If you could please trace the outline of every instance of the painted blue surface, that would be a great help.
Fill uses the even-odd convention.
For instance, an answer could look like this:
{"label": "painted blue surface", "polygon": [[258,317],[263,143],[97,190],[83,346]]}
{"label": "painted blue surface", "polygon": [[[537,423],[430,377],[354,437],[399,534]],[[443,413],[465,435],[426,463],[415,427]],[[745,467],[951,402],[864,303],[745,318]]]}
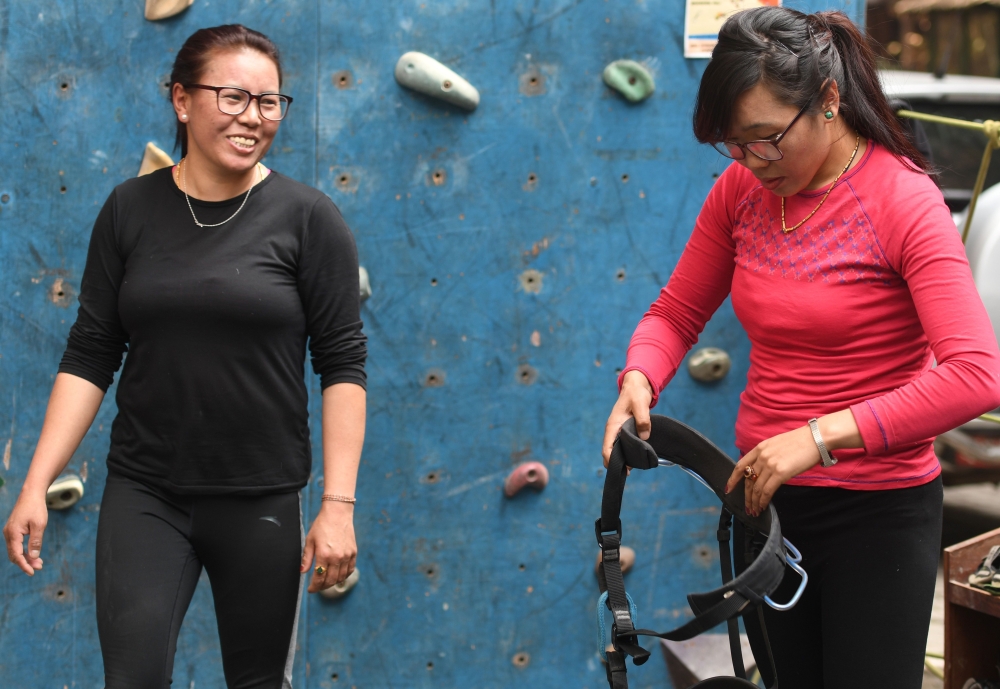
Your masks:
{"label": "painted blue surface", "polygon": [[[295,687],[599,687],[606,681],[596,650],[593,518],[597,517],[603,480],[598,447],[631,330],[671,273],[722,159],[690,134],[690,110],[704,62],[682,59],[683,2],[671,1],[538,0],[357,2],[200,0],[180,17],[154,24],[142,19],[142,2],[0,1],[0,447],[10,446],[0,473],[0,514],[8,515],[28,467],[54,373],[72,322],[91,224],[113,186],[136,173],[147,141],[171,149],[174,120],[163,88],[175,51],[195,28],[238,21],[268,33],[284,51],[286,90],[296,100],[267,160],[269,166],[329,193],[352,226],[375,293],[362,309],[370,344],[369,426],[358,493],[357,525],[362,583],[339,603],[310,597],[303,609]],[[11,566],[0,567],[0,683],[5,687],[102,687],[102,666],[94,619],[93,552],[113,404],[111,394],[69,468],[87,475],[87,495],[74,509],[50,514],[43,571],[30,580]],[[632,477],[624,515],[626,544],[637,548],[637,565],[627,580],[643,625],[669,629],[687,616],[684,595],[716,584],[715,501],[687,475],[663,470]],[[697,384],[682,369],[657,409],[694,425],[733,454],[733,421],[746,372],[748,344],[727,303],[708,326],[700,344],[725,348],[735,359],[731,374],[714,387]],[[399,88],[392,75],[397,57],[408,49],[426,52],[466,77],[483,94],[480,108],[471,115]],[[174,687],[223,687],[210,590],[201,586],[184,623],[175,666]],[[658,82],[655,95],[639,105],[629,105],[600,81],[605,64],[619,58],[649,60]],[[528,459],[545,462],[552,476],[547,490],[504,500],[500,486],[511,468]],[[631,675],[635,687],[669,686],[661,660],[657,657]],[[318,510],[320,471],[305,492],[308,516]],[[333,75],[347,70],[351,86],[339,89]],[[541,94],[529,96],[531,75],[544,82]],[[519,652],[531,656],[524,668],[511,662]],[[318,408],[318,380],[312,381],[314,419]]]}

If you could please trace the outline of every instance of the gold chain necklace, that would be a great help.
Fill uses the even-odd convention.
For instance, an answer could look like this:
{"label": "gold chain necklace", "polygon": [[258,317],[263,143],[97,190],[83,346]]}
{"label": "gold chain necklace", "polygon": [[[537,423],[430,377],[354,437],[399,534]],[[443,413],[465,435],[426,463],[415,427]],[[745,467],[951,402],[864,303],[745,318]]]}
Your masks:
{"label": "gold chain necklace", "polygon": [[828,190],[826,191],[821,200],[811,212],[800,222],[790,228],[786,227],[785,220],[785,197],[781,197],[781,217],[783,233],[787,234],[797,229],[811,219],[824,203],[841,177],[845,174],[853,162],[859,149],[860,141],[860,134],[856,139],[856,143],[850,159],[845,167],[838,175]]}

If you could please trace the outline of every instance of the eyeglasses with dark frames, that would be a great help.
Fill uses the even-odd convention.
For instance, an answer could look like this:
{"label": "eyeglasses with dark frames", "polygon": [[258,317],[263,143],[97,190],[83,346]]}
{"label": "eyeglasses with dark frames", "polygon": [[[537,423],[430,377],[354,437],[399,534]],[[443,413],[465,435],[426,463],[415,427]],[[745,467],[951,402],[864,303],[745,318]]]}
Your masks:
{"label": "eyeglasses with dark frames", "polygon": [[[806,103],[783,131],[775,136],[766,139],[750,141],[744,144],[734,141],[728,140],[712,143],[713,147],[723,156],[736,160],[744,160],[748,152],[765,161],[775,161],[783,159],[783,155],[778,145],[792,127],[816,100],[816,95]],[[818,96],[824,94],[829,83],[829,78],[821,84]]]}
{"label": "eyeglasses with dark frames", "polygon": [[285,117],[293,98],[282,94],[270,93],[254,94],[244,89],[236,87],[222,87],[197,84],[188,84],[184,87],[213,91],[217,93],[217,103],[219,110],[225,114],[236,116],[245,112],[252,100],[256,100],[261,117],[273,121],[280,121]]}

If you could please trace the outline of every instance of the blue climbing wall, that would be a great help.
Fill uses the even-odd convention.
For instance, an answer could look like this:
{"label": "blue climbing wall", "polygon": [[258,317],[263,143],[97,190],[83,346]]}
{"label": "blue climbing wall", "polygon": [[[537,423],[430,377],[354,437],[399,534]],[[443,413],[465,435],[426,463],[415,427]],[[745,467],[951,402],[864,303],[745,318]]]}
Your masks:
{"label": "blue climbing wall", "polygon": [[[593,524],[603,483],[598,447],[631,330],[676,264],[700,205],[724,161],[690,134],[690,112],[704,62],[682,59],[683,5],[679,0],[406,0],[393,3],[302,0],[200,0],[176,19],[146,22],[141,1],[0,0],[0,478],[0,513],[6,518],[21,486],[42,422],[48,392],[74,315],[91,223],[113,186],[136,173],[147,141],[171,150],[174,122],[164,86],[176,49],[198,27],[238,21],[269,34],[284,51],[287,91],[296,99],[266,163],[331,195],[353,228],[375,292],[362,309],[370,344],[368,432],[358,493],[357,526],[361,583],[340,602],[310,597],[303,609],[295,687],[599,687],[606,681],[596,650]],[[114,402],[111,393],[69,468],[86,478],[86,496],[70,510],[50,513],[42,572],[30,580],[11,566],[0,567],[0,678],[10,687],[102,687],[102,666],[94,619],[93,551]],[[715,500],[684,473],[664,470],[632,478],[623,520],[638,563],[627,579],[644,626],[671,628],[688,616],[684,595],[716,584]],[[657,409],[692,424],[734,454],[732,429],[749,346],[727,303],[709,325],[700,343],[728,350],[735,364],[727,379],[707,387],[681,371]],[[175,667],[175,688],[224,686],[208,585],[200,587],[183,626]],[[431,54],[470,80],[482,94],[480,109],[470,114],[400,88],[391,76],[398,56],[411,49]],[[645,103],[630,105],[601,83],[604,64],[620,57],[646,61],[657,77],[657,92]],[[519,462],[545,462],[552,477],[545,491],[503,498],[502,480]],[[636,687],[670,686],[659,656],[631,675]],[[321,471],[305,491],[308,517],[319,509]],[[318,412],[318,382],[312,381],[313,413]],[[864,8],[847,3],[856,19]]]}

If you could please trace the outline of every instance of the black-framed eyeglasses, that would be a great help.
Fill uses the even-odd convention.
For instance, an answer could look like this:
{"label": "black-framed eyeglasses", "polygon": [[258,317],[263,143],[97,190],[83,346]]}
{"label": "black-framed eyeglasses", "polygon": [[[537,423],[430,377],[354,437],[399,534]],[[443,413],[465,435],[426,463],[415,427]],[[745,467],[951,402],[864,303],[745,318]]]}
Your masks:
{"label": "black-framed eyeglasses", "polygon": [[[783,155],[778,147],[779,143],[793,126],[815,101],[816,95],[806,103],[783,131],[775,136],[765,139],[751,141],[743,144],[730,140],[712,143],[713,147],[723,156],[736,160],[744,160],[748,151],[760,159],[767,161],[775,161],[783,159]],[[822,83],[818,95],[825,93],[829,78]]]}
{"label": "black-framed eyeglasses", "polygon": [[236,87],[222,87],[197,84],[189,84],[184,87],[213,91],[217,93],[217,103],[219,110],[225,114],[237,116],[245,112],[252,100],[257,100],[259,114],[265,119],[273,121],[280,121],[285,117],[293,98],[282,94],[270,93],[254,94],[244,89]]}

